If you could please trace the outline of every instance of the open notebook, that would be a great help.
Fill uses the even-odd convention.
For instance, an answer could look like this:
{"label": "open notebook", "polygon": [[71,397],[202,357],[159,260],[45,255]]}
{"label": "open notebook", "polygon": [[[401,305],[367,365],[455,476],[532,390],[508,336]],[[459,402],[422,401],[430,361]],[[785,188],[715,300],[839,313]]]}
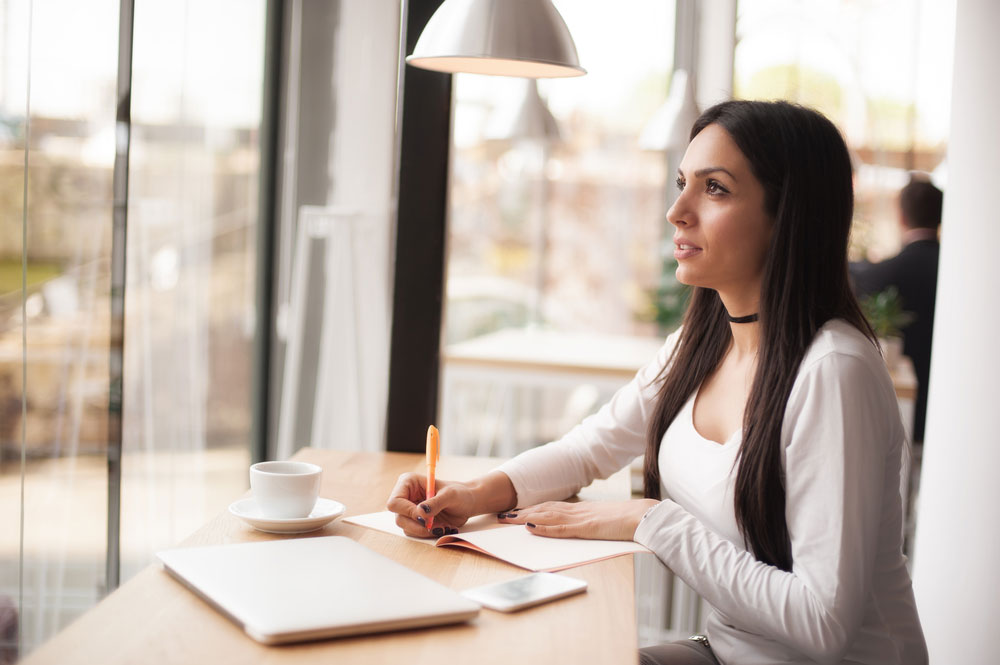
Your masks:
{"label": "open notebook", "polygon": [[157,554],[167,571],[190,589],[243,628],[250,637],[266,645],[460,622],[478,615],[479,604],[347,538],[331,536],[172,549]]}
{"label": "open notebook", "polygon": [[442,546],[467,548],[535,572],[553,572],[630,553],[648,551],[645,547],[630,541],[618,541],[548,538],[531,534],[523,525],[500,524],[494,515],[482,515],[474,518],[461,528],[459,534],[432,539],[410,538],[395,523],[396,514],[386,511],[345,518],[345,521],[407,538],[413,541]]}

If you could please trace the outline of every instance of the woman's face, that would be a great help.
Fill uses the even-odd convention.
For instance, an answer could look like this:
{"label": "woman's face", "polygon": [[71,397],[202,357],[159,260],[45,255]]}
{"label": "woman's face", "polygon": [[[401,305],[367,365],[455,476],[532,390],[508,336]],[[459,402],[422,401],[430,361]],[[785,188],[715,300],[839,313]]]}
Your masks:
{"label": "woman's face", "polygon": [[[679,196],[668,212],[667,219],[674,227],[674,255],[679,265],[675,276],[681,283],[717,290],[733,316],[749,314],[756,311],[767,250],[772,230],[772,219],[765,209],[765,193],[762,185],[753,175],[748,161],[726,131],[719,125],[709,124],[691,142],[680,165],[678,177]],[[751,311],[740,311],[740,307],[751,307]]]}

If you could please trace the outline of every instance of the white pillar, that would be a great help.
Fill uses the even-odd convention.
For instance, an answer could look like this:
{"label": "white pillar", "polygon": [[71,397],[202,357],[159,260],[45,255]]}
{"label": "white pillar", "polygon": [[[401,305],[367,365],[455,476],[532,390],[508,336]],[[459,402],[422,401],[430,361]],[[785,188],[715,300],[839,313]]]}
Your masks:
{"label": "white pillar", "polygon": [[1000,614],[1000,388],[1000,357],[997,346],[1000,318],[1000,211],[997,195],[1000,172],[1000,125],[995,117],[1000,104],[1000,80],[992,63],[1000,62],[1000,41],[996,34],[1000,21],[1000,4],[992,0],[959,0],[957,7],[951,129],[948,153],[949,177],[945,194],[935,327],[923,465],[914,554],[914,588],[932,663],[995,663],[1000,656],[1000,634],[996,622]]}
{"label": "white pillar", "polygon": [[697,65],[697,101],[699,109],[704,110],[715,104],[732,98],[733,90],[734,63],[736,39],[736,23],[737,15],[736,0],[699,0],[699,29]]}

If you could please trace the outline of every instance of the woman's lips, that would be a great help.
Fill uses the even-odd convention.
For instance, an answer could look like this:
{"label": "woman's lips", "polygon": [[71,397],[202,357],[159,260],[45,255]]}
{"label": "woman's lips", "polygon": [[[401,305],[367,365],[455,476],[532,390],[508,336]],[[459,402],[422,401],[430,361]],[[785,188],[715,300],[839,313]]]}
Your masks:
{"label": "woman's lips", "polygon": [[681,260],[691,258],[702,251],[701,248],[684,243],[679,243],[675,245],[674,254],[674,259]]}

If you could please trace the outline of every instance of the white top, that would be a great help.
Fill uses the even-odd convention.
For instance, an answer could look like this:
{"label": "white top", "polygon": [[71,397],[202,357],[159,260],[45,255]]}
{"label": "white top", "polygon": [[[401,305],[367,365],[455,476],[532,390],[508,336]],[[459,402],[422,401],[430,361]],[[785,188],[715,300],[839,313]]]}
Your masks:
{"label": "white top", "polygon": [[743,544],[736,520],[734,506],[735,465],[741,442],[742,431],[735,432],[722,444],[701,436],[693,425],[693,406],[697,396],[693,394],[683,406],[663,437],[659,458],[661,473],[661,496],[672,500],[683,506],[702,523],[727,540]]}
{"label": "white top", "polygon": [[[846,663],[921,665],[928,658],[902,550],[901,460],[906,442],[891,381],[878,351],[860,332],[842,320],[828,322],[817,334],[802,363],[787,404],[782,431],[782,458],[786,483],[786,520],[791,540],[793,571],[786,572],[760,562],[748,552],[736,526],[732,491],[740,434],[721,445],[699,436],[692,423],[692,397],[665,433],[659,460],[664,500],[645,515],[634,540],[646,546],[715,608],[708,620],[708,637],[721,664]],[[595,414],[555,442],[528,451],[499,467],[512,479],[520,507],[570,496],[596,478],[607,477],[644,452],[646,427],[655,405],[656,379],[678,338],[671,335],[655,358]]]}

